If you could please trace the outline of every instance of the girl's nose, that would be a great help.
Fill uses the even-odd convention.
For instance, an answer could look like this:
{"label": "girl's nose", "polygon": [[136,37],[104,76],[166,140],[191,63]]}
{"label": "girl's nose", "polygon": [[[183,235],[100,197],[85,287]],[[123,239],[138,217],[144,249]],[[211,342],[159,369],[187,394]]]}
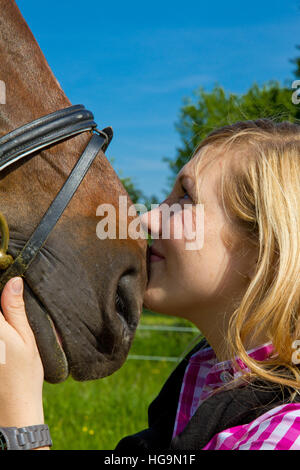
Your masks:
{"label": "girl's nose", "polygon": [[141,223],[143,230],[145,230],[153,239],[157,239],[160,237],[161,231],[161,215],[160,208],[158,207],[156,208],[151,210],[141,215],[140,218]]}

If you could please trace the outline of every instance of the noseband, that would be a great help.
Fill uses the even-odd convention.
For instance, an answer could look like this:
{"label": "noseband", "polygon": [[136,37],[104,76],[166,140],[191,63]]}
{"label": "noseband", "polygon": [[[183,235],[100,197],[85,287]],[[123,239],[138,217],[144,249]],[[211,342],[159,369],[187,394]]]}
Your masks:
{"label": "noseband", "polygon": [[0,212],[0,230],[1,234],[0,257],[0,269],[5,271],[0,278],[0,293],[8,280],[15,276],[23,276],[26,271],[43,245],[76,191],[92,163],[101,149],[104,153],[113,137],[112,128],[108,127],[99,132],[92,113],[85,109],[83,105],[76,105],[52,113],[29,123],[15,130],[0,138],[0,171],[19,160],[44,148],[71,137],[90,130],[93,134],[88,144],[59,192],[51,204],[30,238],[14,260],[7,252],[9,240],[9,228],[4,215]]}

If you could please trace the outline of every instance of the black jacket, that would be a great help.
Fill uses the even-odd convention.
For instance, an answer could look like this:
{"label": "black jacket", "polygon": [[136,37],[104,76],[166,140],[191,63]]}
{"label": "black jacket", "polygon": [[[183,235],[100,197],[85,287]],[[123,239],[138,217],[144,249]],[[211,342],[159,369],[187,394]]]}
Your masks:
{"label": "black jacket", "polygon": [[[172,440],[173,431],[183,377],[190,358],[195,352],[208,344],[203,340],[194,348],[190,352],[180,363],[167,380],[158,396],[150,405],[148,409],[148,422],[149,428],[130,436],[123,438],[118,444],[115,450],[121,453],[130,451],[135,452],[143,451],[147,452],[159,450],[200,450],[218,433],[231,427],[249,423],[266,412],[282,404],[289,403],[290,399],[289,390],[285,387],[280,387],[275,384],[258,381],[234,389],[218,392],[202,402],[196,412],[183,431]],[[300,402],[300,398],[298,395],[293,402]]]}

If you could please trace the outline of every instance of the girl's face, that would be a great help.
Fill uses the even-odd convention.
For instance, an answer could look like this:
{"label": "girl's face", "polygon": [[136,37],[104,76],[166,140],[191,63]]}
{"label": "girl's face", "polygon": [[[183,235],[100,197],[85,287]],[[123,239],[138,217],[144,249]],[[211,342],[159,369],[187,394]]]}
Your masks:
{"label": "girl's face", "polygon": [[210,165],[206,166],[201,172],[200,202],[204,211],[203,223],[200,224],[203,231],[203,243],[200,249],[188,250],[185,236],[177,240],[173,234],[180,233],[179,225],[183,224],[183,214],[184,204],[191,205],[195,223],[196,205],[196,188],[194,172],[195,166],[195,159],[191,159],[183,168],[178,175],[172,192],[163,203],[170,205],[176,203],[183,208],[170,216],[170,238],[163,237],[162,228],[162,215],[160,207],[148,212],[142,216],[142,221],[155,238],[150,249],[150,276],[144,299],[144,305],[153,311],[186,318],[193,322],[200,327],[205,315],[211,321],[213,316],[232,306],[235,296],[239,296],[249,282],[251,272],[250,266],[254,256],[248,249],[247,256],[242,257],[232,250],[226,242],[226,234],[231,233],[218,197],[218,188],[222,162],[218,159]]}

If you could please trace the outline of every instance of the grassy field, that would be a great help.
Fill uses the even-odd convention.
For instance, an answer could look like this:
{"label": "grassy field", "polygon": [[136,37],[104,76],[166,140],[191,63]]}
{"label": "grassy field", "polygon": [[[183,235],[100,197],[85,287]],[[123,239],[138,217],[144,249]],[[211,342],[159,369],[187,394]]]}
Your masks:
{"label": "grassy field", "polygon": [[[59,385],[44,384],[44,400],[45,422],[49,425],[53,442],[53,449],[88,449],[109,450],[113,449],[122,437],[139,431],[147,427],[147,410],[150,403],[157,395],[165,381],[175,367],[177,362],[140,360],[129,358],[121,369],[109,377],[99,380],[80,383],[70,379]],[[129,355],[137,355],[179,357],[197,336],[198,332],[151,331],[138,329]],[[193,327],[190,323],[182,319],[153,314],[149,312],[144,312],[140,325],[156,325]]]}

